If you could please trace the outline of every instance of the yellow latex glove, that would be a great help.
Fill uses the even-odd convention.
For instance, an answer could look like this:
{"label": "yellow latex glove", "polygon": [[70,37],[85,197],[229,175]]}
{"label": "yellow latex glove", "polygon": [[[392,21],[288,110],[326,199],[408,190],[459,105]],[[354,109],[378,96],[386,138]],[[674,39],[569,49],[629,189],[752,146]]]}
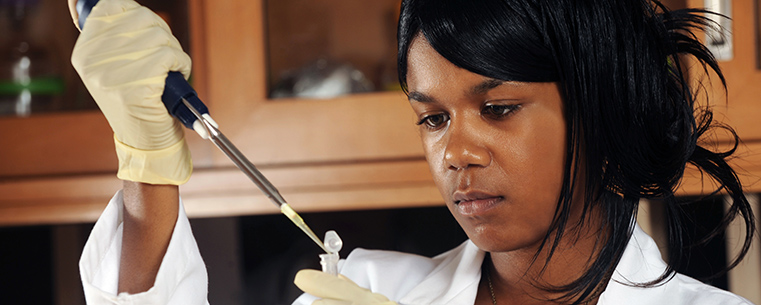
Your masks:
{"label": "yellow latex glove", "polygon": [[71,62],[108,121],[114,133],[116,150],[119,161],[118,178],[153,184],[182,184],[188,180],[192,171],[191,157],[185,141],[181,124],[169,115],[160,99],[163,92],[165,80],[169,71],[179,71],[187,78],[190,72],[191,60],[183,50],[165,22],[153,12],[131,0],[101,0],[92,10],[73,50]]}
{"label": "yellow latex glove", "polygon": [[398,305],[382,295],[361,287],[342,275],[334,276],[320,271],[304,269],[299,271],[296,275],[294,282],[302,291],[322,299],[314,301],[311,305]]}

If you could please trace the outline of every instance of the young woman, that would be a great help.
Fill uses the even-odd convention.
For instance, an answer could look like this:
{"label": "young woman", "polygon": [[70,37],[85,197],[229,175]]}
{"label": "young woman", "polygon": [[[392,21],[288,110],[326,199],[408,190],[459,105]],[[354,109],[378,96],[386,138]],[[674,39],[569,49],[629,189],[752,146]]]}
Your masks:
{"label": "young woman", "polygon": [[[729,193],[732,203],[717,232],[738,216],[749,228],[741,255],[729,265],[734,266],[748,250],[754,229],[752,213],[736,175],[725,161],[731,153],[713,152],[698,145],[698,139],[712,127],[710,110],[696,108],[696,96],[682,64],[689,55],[722,76],[714,59],[692,33],[710,25],[699,11],[669,11],[655,0],[592,1],[578,0],[405,0],[402,5],[399,27],[399,77],[418,120],[419,129],[433,177],[449,209],[471,239],[434,259],[386,251],[354,250],[343,263],[340,278],[314,271],[301,271],[295,283],[306,292],[294,304],[750,304],[747,300],[674,272],[684,244],[680,237],[682,211],[674,195],[687,163],[697,166]],[[167,70],[188,71],[189,61],[163,23],[130,0],[101,0],[90,16],[73,54],[74,64],[114,130],[125,189],[114,197],[93,231],[80,263],[88,302],[205,304],[206,273],[178,200],[177,186],[188,179],[190,166],[180,127],[164,112],[158,99]],[[668,213],[670,255],[668,264],[662,261],[656,245],[635,223],[637,205],[641,198],[661,198]]]}

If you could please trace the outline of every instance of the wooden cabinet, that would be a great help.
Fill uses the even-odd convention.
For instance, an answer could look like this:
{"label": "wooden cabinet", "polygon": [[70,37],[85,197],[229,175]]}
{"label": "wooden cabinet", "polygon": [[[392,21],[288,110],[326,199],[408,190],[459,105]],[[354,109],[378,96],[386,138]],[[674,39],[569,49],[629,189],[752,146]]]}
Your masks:
{"label": "wooden cabinet", "polygon": [[[759,61],[759,41],[757,37],[761,37],[761,28],[758,21],[761,17],[754,1],[731,1],[731,11],[732,25],[731,29],[733,44],[733,59],[726,61],[721,61],[720,66],[726,78],[727,84],[727,91],[722,90],[720,80],[714,75],[699,78],[707,85],[713,85],[707,89],[707,94],[711,99],[715,121],[726,123],[734,128],[742,140],[736,155],[737,159],[733,160],[740,178],[751,192],[758,192],[761,188],[759,181],[761,177],[761,152],[761,67]],[[683,184],[682,189],[683,193],[695,194],[708,192],[716,187],[709,183],[699,183],[700,174],[693,170],[686,173],[687,179]],[[718,132],[713,139],[721,147],[726,147],[729,139],[727,134]],[[687,0],[687,5],[691,7],[704,7],[703,0]],[[692,67],[694,71],[701,67]]]}
{"label": "wooden cabinet", "polygon": [[[190,51],[194,60],[193,83],[223,131],[281,190],[285,198],[299,211],[336,210],[441,205],[442,200],[431,179],[414,126],[414,117],[402,92],[394,91],[357,94],[328,99],[269,99],[267,86],[269,82],[263,0],[235,1],[188,0]],[[94,220],[121,183],[115,177],[116,162],[110,129],[100,112],[90,111],[39,115],[26,118],[0,118],[0,225],[80,222]],[[750,2],[735,1],[735,60],[721,64],[728,77],[730,102],[718,112],[734,125],[745,141],[740,153],[743,158],[744,182],[754,182],[761,172],[761,157],[752,152],[761,150],[758,98],[761,94],[761,72],[755,68],[754,13]],[[194,176],[182,189],[188,214],[194,217],[270,213],[276,212],[275,207],[220,153],[209,143],[188,132],[195,168]],[[689,173],[681,192],[693,194],[709,190],[698,183],[694,173]],[[761,191],[761,185],[753,184],[749,190]]]}
{"label": "wooden cabinet", "polygon": [[[401,91],[359,94],[330,99],[285,99],[271,100],[267,98],[267,66],[262,1],[219,1],[189,0],[190,32],[190,52],[194,60],[194,85],[222,130],[281,190],[285,198],[299,211],[377,208],[441,204],[441,199],[431,181],[414,126],[414,117]],[[0,118],[2,156],[0,162],[0,224],[22,224],[93,221],[120,185],[114,176],[116,166],[111,133],[106,121],[97,111],[77,113],[59,113],[20,118]],[[190,182],[182,186],[183,198],[190,216],[213,216],[276,212],[275,207],[210,143],[202,141],[192,132],[187,132],[196,169]]]}

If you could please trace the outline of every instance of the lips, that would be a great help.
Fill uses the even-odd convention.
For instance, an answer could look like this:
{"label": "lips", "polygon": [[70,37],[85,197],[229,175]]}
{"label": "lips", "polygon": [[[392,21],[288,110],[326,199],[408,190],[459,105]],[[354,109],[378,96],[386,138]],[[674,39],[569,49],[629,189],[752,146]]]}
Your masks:
{"label": "lips", "polygon": [[476,216],[484,214],[499,204],[505,198],[501,196],[479,191],[467,191],[469,192],[456,191],[453,196],[455,207],[459,213],[464,216]]}

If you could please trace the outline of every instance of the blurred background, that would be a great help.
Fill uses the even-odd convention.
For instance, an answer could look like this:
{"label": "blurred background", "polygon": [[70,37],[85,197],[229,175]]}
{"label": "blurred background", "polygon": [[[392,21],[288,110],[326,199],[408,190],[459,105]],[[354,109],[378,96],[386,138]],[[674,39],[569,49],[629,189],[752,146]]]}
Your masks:
{"label": "blurred background", "polygon": [[[357,1],[353,0],[139,0],[161,15],[193,59],[192,83],[227,136],[261,169],[319,236],[333,228],[344,240],[343,257],[356,247],[396,250],[432,256],[458,245],[467,238],[449,214],[431,179],[414,126],[414,117],[397,82],[395,30],[400,0]],[[68,62],[77,36],[64,0],[0,0],[0,293],[4,304],[84,304],[77,262],[92,225],[121,184],[115,177],[116,161],[110,128]],[[209,301],[213,304],[289,304],[300,293],[291,283],[297,269],[319,268],[318,249],[299,231],[211,144],[188,132],[195,170],[192,178],[180,190],[210,276]],[[759,0],[731,1],[671,0],[663,2],[671,8],[710,7],[733,18],[722,22],[727,32],[710,34],[706,41],[718,55],[728,81],[728,103],[721,88],[708,88],[705,93],[713,99],[716,118],[735,127],[743,141],[735,161],[757,213],[761,171],[761,33]],[[690,207],[694,228],[683,233],[688,240],[696,240],[723,215],[723,195],[704,196],[714,191],[711,183],[701,183],[699,172],[689,170],[679,192],[684,200],[700,200]],[[699,278],[723,268],[735,252],[742,227],[736,226],[706,246],[691,249],[691,258],[679,271]],[[757,241],[749,257],[734,272],[705,281],[761,304],[761,252]],[[662,245],[665,237],[663,212],[657,202],[643,202],[638,222]],[[729,145],[728,135],[716,134],[706,144],[721,150]],[[694,78],[719,84],[715,78],[694,73]],[[662,246],[664,257],[670,252]]]}

